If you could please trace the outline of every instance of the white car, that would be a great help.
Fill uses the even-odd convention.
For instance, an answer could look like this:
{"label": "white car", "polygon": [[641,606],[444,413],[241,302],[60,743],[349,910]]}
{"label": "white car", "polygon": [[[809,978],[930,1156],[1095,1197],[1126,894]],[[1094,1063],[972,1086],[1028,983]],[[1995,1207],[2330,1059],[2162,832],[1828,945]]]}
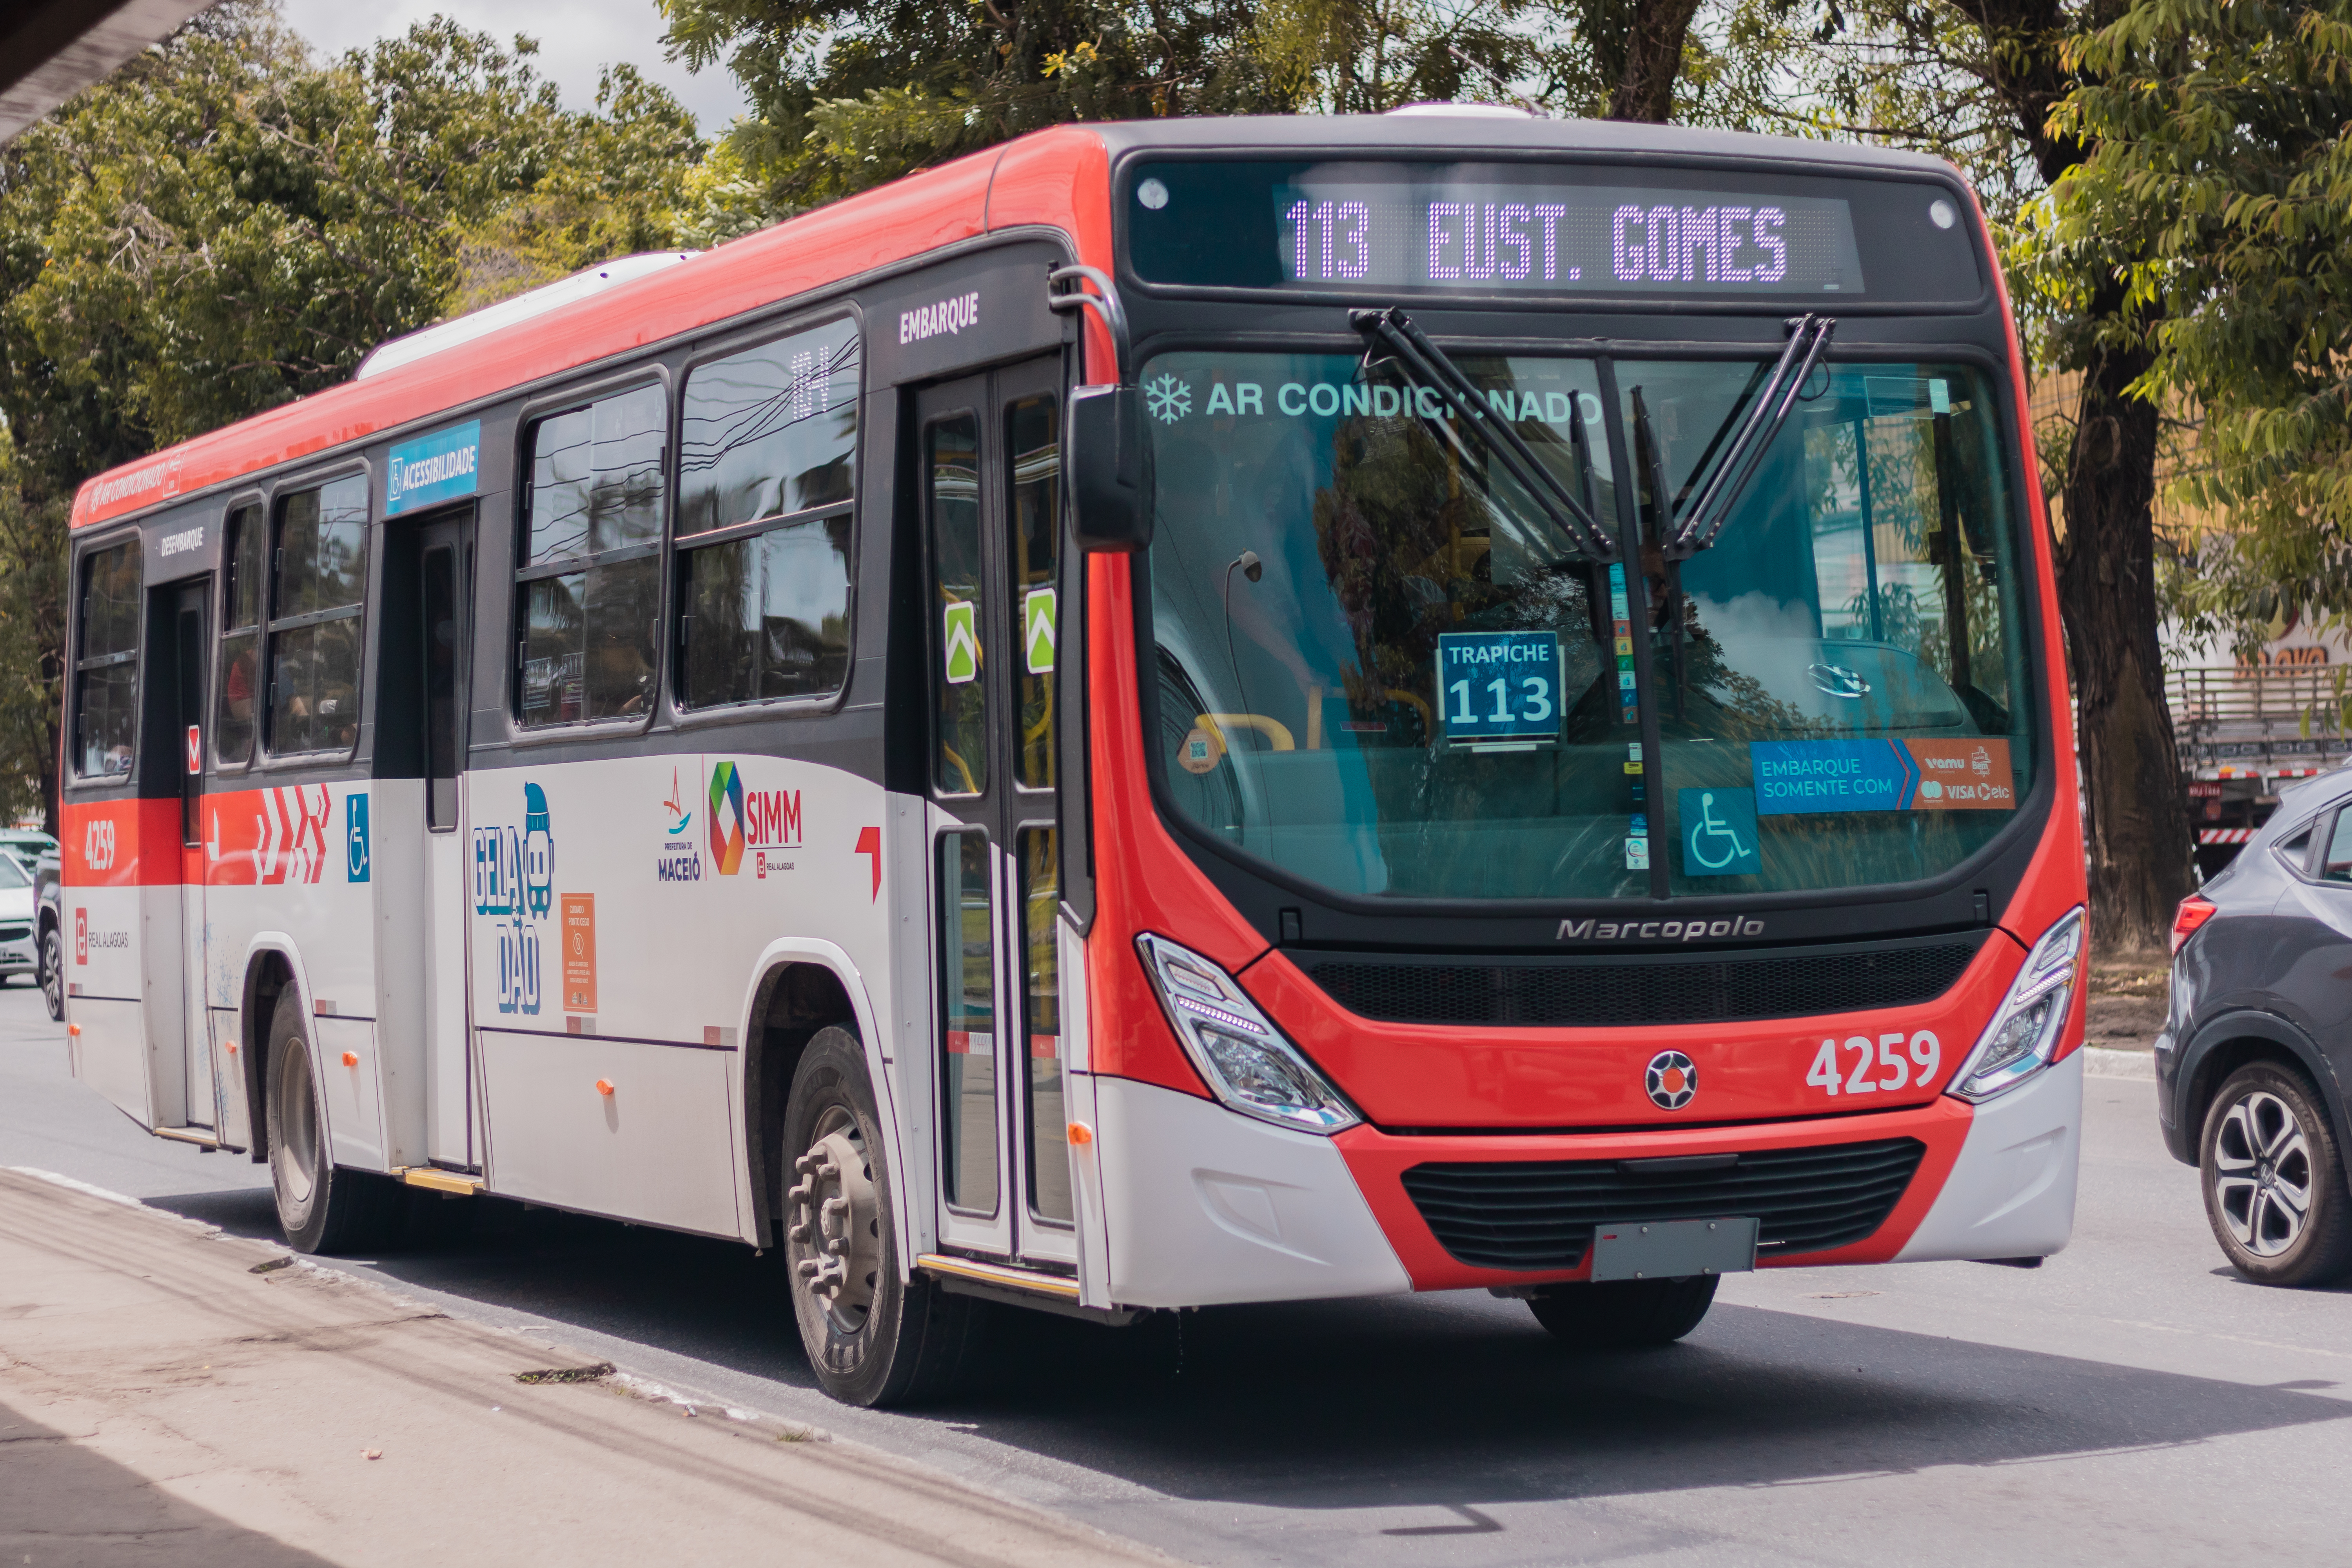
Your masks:
{"label": "white car", "polygon": [[35,976],[39,973],[37,942],[37,890],[33,874],[12,855],[0,854],[0,984],[19,975]]}

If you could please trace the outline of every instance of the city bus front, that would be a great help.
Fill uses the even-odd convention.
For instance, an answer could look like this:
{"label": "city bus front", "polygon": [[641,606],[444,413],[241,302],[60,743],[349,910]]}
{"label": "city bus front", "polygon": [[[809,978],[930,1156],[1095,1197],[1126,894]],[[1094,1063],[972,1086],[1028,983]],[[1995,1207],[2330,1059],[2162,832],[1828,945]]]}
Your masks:
{"label": "city bus front", "polygon": [[1312,148],[1185,131],[1120,130],[1111,166],[1113,226],[1149,465],[1150,541],[1091,578],[1095,1052],[1101,1183],[1118,1300],[1141,1306],[1487,1285],[1531,1295],[1547,1321],[1665,1338],[1696,1321],[1721,1273],[1766,1265],[2044,1257],[2069,1237],[2079,1124],[2084,876],[2052,584],[2012,328],[1977,205],[1942,163],[1800,143],[1443,115],[1341,122]]}

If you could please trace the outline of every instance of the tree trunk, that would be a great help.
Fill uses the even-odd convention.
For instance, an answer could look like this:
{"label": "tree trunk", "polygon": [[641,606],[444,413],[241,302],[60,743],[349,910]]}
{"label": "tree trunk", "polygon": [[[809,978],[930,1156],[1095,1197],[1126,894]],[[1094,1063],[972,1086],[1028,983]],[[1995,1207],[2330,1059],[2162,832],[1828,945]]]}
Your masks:
{"label": "tree trunk", "polygon": [[[2072,464],[2064,484],[2065,542],[2060,552],[2058,588],[2078,715],[2093,933],[2104,951],[2163,951],[2176,907],[2192,889],[2190,838],[2158,637],[2152,505],[2160,416],[2156,405],[2122,395],[2124,387],[2148,367],[2148,351],[2097,349],[2084,376]],[[2111,302],[2102,299],[2093,314],[2112,315]]]}
{"label": "tree trunk", "polygon": [[1698,0],[1636,0],[1628,9],[1622,39],[1608,40],[1622,48],[1622,59],[1609,59],[1618,49],[1595,49],[1614,79],[1605,114],[1605,119],[1664,124],[1671,116],[1673,89],[1678,77],[1687,35]]}

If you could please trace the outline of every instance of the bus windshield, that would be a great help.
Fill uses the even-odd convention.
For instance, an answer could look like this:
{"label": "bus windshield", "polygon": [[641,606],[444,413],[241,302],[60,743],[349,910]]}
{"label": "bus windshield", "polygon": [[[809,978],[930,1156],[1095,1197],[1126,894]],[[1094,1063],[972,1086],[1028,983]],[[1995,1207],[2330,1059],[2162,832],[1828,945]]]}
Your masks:
{"label": "bus windshield", "polygon": [[[1701,895],[1843,888],[1923,879],[1958,865],[2010,820],[2032,779],[2022,595],[1998,409],[1989,376],[1959,363],[1828,363],[1815,370],[1706,548],[1675,561],[1673,540],[1769,373],[1771,362],[1455,355],[1471,384],[1621,545],[1612,562],[1580,546],[1457,426],[1445,397],[1372,356],[1186,352],[1158,356],[1142,375],[1155,446],[1157,530],[1150,555],[1157,763],[1168,804],[1192,826],[1298,879],[1345,895],[1472,900],[1602,899]],[[1643,696],[1658,710],[1662,757],[1643,754]]]}

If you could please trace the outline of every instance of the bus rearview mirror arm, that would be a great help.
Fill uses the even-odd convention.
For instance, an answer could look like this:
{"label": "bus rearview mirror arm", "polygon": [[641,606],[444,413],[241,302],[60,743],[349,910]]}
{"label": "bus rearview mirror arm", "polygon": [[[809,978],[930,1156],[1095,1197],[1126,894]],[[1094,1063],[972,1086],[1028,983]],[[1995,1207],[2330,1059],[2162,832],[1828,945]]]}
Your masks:
{"label": "bus rearview mirror arm", "polygon": [[1070,395],[1064,453],[1072,511],[1074,539],[1080,551],[1127,554],[1148,548],[1152,535],[1148,458],[1139,389],[1133,384],[1129,336],[1124,310],[1113,280],[1098,268],[1073,265],[1049,272],[1049,305],[1057,311],[1093,310],[1114,341],[1116,384],[1076,387]]}

